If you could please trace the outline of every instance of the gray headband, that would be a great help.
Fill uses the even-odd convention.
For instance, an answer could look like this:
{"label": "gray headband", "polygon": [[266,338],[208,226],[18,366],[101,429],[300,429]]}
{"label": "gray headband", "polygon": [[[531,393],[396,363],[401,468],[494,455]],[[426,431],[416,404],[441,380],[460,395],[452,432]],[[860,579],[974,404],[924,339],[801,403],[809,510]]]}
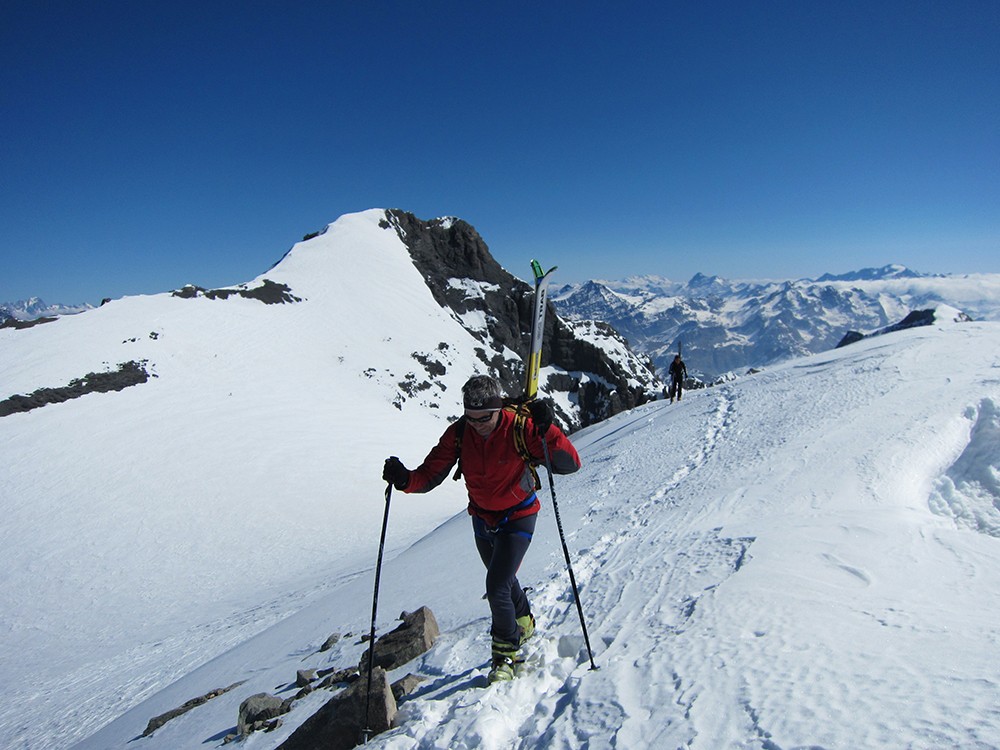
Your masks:
{"label": "gray headband", "polygon": [[501,396],[491,396],[479,401],[474,401],[474,397],[470,398],[470,394],[466,394],[464,400],[464,408],[472,410],[497,410],[501,409],[503,405]]}

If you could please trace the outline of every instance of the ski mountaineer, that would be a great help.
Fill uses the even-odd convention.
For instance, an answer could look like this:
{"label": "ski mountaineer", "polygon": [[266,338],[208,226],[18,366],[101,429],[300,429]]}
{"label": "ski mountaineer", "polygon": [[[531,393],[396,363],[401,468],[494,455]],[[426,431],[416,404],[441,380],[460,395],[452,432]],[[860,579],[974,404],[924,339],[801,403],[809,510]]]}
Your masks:
{"label": "ski mountaineer", "polygon": [[671,380],[668,397],[673,404],[675,394],[678,401],[681,400],[684,380],[687,376],[686,366],[682,359],[680,354],[676,354],[669,367],[669,373]]}
{"label": "ski mountaineer", "polygon": [[576,450],[565,434],[553,422],[551,406],[545,401],[530,401],[527,406],[531,415],[519,421],[514,410],[504,408],[500,385],[493,377],[481,375],[470,378],[463,387],[464,416],[449,426],[418,468],[409,471],[395,455],[384,461],[383,479],[405,493],[425,493],[440,485],[457,461],[459,472],[464,473],[476,547],[486,569],[486,592],[492,615],[492,657],[489,682],[514,679],[514,664],[520,647],[533,635],[535,624],[528,600],[516,576],[532,538],[540,505],[533,468],[518,450],[517,442],[521,440],[537,464],[543,461],[542,435],[548,447],[551,472],[564,475],[579,470],[581,463]]}

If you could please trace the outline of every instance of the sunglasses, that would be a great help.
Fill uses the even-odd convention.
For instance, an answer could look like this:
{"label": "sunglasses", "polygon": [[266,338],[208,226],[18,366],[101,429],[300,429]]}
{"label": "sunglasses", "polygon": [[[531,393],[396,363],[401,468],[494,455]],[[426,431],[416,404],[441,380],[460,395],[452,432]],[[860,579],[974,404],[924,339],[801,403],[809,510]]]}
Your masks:
{"label": "sunglasses", "polygon": [[473,417],[467,414],[465,416],[466,420],[471,423],[484,424],[492,420],[497,411],[492,411],[484,416],[478,417]]}

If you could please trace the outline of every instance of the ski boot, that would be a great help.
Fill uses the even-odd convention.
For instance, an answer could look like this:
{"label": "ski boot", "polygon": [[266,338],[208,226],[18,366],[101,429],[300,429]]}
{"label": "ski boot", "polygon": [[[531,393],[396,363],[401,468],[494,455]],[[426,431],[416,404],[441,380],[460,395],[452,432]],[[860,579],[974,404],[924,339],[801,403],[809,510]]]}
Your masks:
{"label": "ski boot", "polygon": [[492,643],[492,658],[489,682],[508,681],[516,677],[515,666],[518,662],[518,651],[533,635],[536,629],[534,616],[530,614],[517,618],[518,631],[517,644],[493,638]]}
{"label": "ski boot", "polygon": [[493,638],[492,643],[492,656],[491,667],[488,677],[490,683],[513,680],[515,676],[514,669],[519,646]]}
{"label": "ski boot", "polygon": [[522,646],[532,637],[535,631],[535,619],[532,614],[529,614],[519,618],[516,621],[519,627],[519,645]]}

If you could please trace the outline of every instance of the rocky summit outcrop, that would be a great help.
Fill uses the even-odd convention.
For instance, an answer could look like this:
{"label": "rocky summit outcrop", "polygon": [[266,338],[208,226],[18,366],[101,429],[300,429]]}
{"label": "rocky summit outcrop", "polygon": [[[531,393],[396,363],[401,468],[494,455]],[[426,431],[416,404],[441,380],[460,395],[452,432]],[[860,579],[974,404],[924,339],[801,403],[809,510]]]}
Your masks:
{"label": "rocky summit outcrop", "polygon": [[[435,299],[444,307],[452,310],[465,329],[483,345],[476,351],[482,363],[498,376],[507,395],[520,396],[524,387],[524,363],[529,345],[534,288],[498,265],[479,233],[466,221],[450,218],[425,221],[399,209],[386,211],[385,227],[395,229]],[[557,415],[564,425],[573,428],[589,425],[644,402],[663,388],[648,357],[634,353],[623,338],[608,325],[596,333],[565,322],[549,304],[545,321],[542,367],[552,366],[558,373],[543,379],[540,390],[550,393],[560,391],[570,395],[568,401],[578,405],[579,413],[567,414],[556,405]],[[485,321],[481,325],[469,321]]]}
{"label": "rocky summit outcrop", "polygon": [[256,287],[244,284],[234,288],[213,289],[209,290],[193,285],[187,285],[181,289],[172,292],[172,296],[184,299],[193,299],[202,297],[213,300],[226,300],[233,296],[256,300],[265,304],[281,304],[301,302],[303,300],[293,294],[287,285],[278,283],[265,278]]}

